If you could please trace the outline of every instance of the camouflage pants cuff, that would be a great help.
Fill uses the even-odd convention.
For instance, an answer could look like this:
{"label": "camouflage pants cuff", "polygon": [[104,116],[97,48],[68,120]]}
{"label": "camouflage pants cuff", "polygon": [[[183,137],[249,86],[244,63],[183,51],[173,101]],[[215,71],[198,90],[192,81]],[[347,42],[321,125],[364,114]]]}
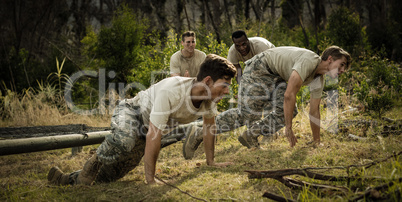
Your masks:
{"label": "camouflage pants cuff", "polygon": [[76,185],[77,183],[77,179],[79,175],[82,170],[78,170],[69,174],[69,184],[72,185]]}

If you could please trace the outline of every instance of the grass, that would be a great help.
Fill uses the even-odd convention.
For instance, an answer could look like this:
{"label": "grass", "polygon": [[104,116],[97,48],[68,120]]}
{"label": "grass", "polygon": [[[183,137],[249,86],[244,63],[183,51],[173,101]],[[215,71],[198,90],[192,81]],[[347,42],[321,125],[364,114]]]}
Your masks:
{"label": "grass", "polygon": [[[300,111],[294,122],[294,131],[299,141],[295,148],[290,148],[282,130],[270,138],[260,138],[261,149],[246,149],[237,140],[238,136],[245,128],[218,135],[214,159],[218,162],[230,161],[235,164],[224,169],[206,166],[203,145],[198,148],[195,159],[185,160],[182,156],[182,141],[161,150],[157,164],[157,176],[173,186],[164,185],[152,186],[145,185],[143,162],[118,182],[88,186],[54,186],[47,183],[47,173],[52,166],[59,166],[65,173],[81,169],[86,160],[94,153],[98,145],[86,146],[79,155],[71,156],[71,149],[64,149],[5,156],[0,156],[0,201],[171,201],[195,201],[188,194],[209,201],[269,201],[262,196],[265,191],[299,201],[346,201],[369,188],[393,181],[397,183],[388,190],[381,192],[382,196],[390,193],[390,200],[399,201],[401,196],[394,193],[401,192],[402,184],[394,180],[401,178],[402,174],[401,157],[390,159],[367,169],[352,167],[349,171],[349,176],[372,177],[381,177],[385,180],[372,180],[368,179],[345,182],[327,182],[299,176],[289,176],[312,183],[327,184],[347,187],[350,191],[343,193],[327,190],[319,191],[306,187],[301,190],[291,189],[275,179],[249,179],[245,170],[264,170],[315,167],[333,167],[368,164],[388,157],[394,153],[402,151],[402,138],[400,132],[386,136],[379,135],[386,122],[378,119],[378,126],[363,127],[358,125],[350,126],[347,131],[341,131],[335,134],[322,130],[321,136],[324,146],[314,147],[307,145],[312,139],[308,116]],[[72,124],[84,124],[101,127],[110,126],[110,114],[93,116],[87,116],[71,113],[59,98],[57,89],[51,85],[41,85],[39,90],[28,89],[21,95],[11,92],[0,96],[0,112],[1,118],[0,127]],[[338,114],[340,120],[371,120],[372,118],[359,111],[343,114],[341,109]],[[384,116],[397,120],[402,120],[401,105],[398,104]],[[347,169],[325,169],[324,174],[339,176],[348,176]],[[325,128],[331,124],[330,112],[323,108],[321,115]],[[349,96],[341,95],[339,101],[347,110],[348,103],[354,103]],[[349,133],[366,139],[357,141],[349,138]],[[308,111],[308,105],[303,107],[304,111]],[[325,99],[321,106],[327,105]]]}
{"label": "grass", "polygon": [[39,82],[39,88],[37,89],[30,88],[19,94],[9,90],[5,95],[0,94],[0,115],[2,118],[0,122],[0,127],[10,127],[35,126],[58,125],[74,124],[75,123],[86,124],[93,127],[106,127],[110,126],[110,119],[111,115],[107,114],[103,116],[95,115],[89,116],[85,116],[73,113],[70,112],[66,105],[63,97],[59,95],[59,92],[54,85],[44,84]]}
{"label": "grass", "polygon": [[[202,144],[196,153],[196,157],[192,160],[185,160],[182,156],[182,143],[179,142],[161,150],[157,164],[157,176],[176,187],[166,185],[150,186],[145,185],[143,162],[126,176],[117,182],[90,186],[57,186],[49,185],[46,178],[48,170],[53,166],[58,166],[66,172],[71,172],[82,168],[83,163],[95,152],[97,145],[85,146],[83,152],[71,157],[71,149],[64,149],[7,156],[0,156],[0,201],[19,201],[23,200],[32,201],[183,201],[196,200],[188,195],[180,192],[177,188],[196,197],[211,201],[231,200],[248,201],[269,201],[261,195],[267,191],[288,198],[301,201],[345,201],[368,188],[389,182],[402,176],[401,158],[393,158],[367,169],[355,168],[350,169],[350,176],[380,176],[386,180],[369,180],[345,182],[329,182],[309,179],[305,177],[295,176],[290,177],[315,183],[336,185],[348,187],[350,191],[345,194],[325,190],[320,192],[307,187],[302,190],[291,189],[273,179],[249,179],[245,170],[269,170],[274,169],[360,165],[380,160],[402,150],[402,136],[398,134],[391,135],[384,137],[373,135],[380,126],[367,133],[367,140],[357,141],[348,138],[346,133],[331,134],[322,130],[322,141],[325,146],[316,148],[306,145],[312,139],[309,129],[308,119],[299,114],[296,118],[294,130],[298,138],[298,143],[295,148],[290,148],[285,138],[279,135],[267,140],[262,140],[262,150],[244,148],[237,140],[237,136],[244,128],[218,136],[215,154],[217,162],[230,161],[235,164],[226,168],[218,168],[206,166]],[[325,170],[328,175],[347,175],[346,169]],[[99,118],[98,125],[108,125],[108,117]],[[357,119],[363,117],[348,113],[344,118],[349,119]],[[401,191],[402,183],[397,183],[389,189]],[[396,119],[400,119],[401,114],[390,111],[389,115]],[[74,118],[74,122],[85,122],[89,117]],[[357,134],[361,133],[362,128],[355,127],[353,131]],[[395,201],[400,200],[394,193]]]}

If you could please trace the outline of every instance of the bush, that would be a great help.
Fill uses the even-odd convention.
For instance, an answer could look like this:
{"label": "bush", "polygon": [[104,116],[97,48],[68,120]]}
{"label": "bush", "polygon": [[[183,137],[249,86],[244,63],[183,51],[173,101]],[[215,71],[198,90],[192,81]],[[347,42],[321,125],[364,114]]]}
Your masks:
{"label": "bush", "polygon": [[386,59],[381,59],[375,56],[367,59],[361,62],[361,66],[362,65],[367,67],[366,71],[364,71],[368,73],[363,73],[357,74],[359,78],[360,82],[355,84],[354,89],[355,95],[360,102],[365,106],[367,111],[375,112],[378,117],[382,117],[383,113],[392,108],[394,104],[394,100],[398,99],[401,91],[401,87],[402,75],[398,68],[398,66]]}
{"label": "bush", "polygon": [[[146,88],[153,84],[161,80],[170,76],[170,58],[175,52],[179,51],[181,47],[180,40],[178,40],[177,34],[170,30],[169,34],[164,42],[160,40],[158,34],[149,39],[151,39],[154,45],[144,48],[144,57],[142,62],[138,65],[141,70],[136,72],[136,76],[142,83]],[[135,81],[135,78],[130,79]]]}
{"label": "bush", "polygon": [[[102,27],[98,35],[92,30],[87,31],[89,32],[81,42],[84,44],[83,48],[83,52],[88,61],[94,61],[85,69],[99,70],[99,68],[104,68],[108,76],[107,80],[110,82],[121,82],[125,84],[134,82],[143,83],[149,82],[151,76],[144,77],[142,73],[148,70],[143,68],[140,64],[144,62],[150,47],[145,45],[146,31],[148,26],[146,20],[141,20],[136,17],[132,9],[130,9],[126,6],[123,6],[117,11],[110,27]],[[97,86],[97,79],[93,79],[91,86]]]}
{"label": "bush", "polygon": [[[346,7],[341,7],[330,15],[328,19],[327,34],[332,41],[337,45],[341,47],[351,53],[357,52],[356,47],[360,44],[361,40],[361,31],[359,17],[357,14],[350,12]],[[356,55],[358,54],[353,54]]]}

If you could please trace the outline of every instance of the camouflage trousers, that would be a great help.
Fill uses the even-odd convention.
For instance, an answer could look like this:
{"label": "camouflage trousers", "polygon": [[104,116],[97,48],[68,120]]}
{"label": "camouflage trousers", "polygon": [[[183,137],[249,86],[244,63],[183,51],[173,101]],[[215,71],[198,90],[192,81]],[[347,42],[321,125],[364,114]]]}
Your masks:
{"label": "camouflage trousers", "polygon": [[[149,128],[144,125],[142,116],[139,106],[134,106],[123,100],[116,107],[113,115],[111,119],[112,134],[105,137],[105,139],[97,149],[96,154],[101,164],[95,182],[113,182],[123,177],[137,166],[138,166],[145,152],[146,136]],[[161,148],[169,145],[183,138],[178,134],[175,138],[164,136],[162,138],[162,143]],[[69,184],[76,184],[78,176],[82,170],[78,170],[69,175]],[[178,133],[184,136],[185,132],[180,130],[183,128],[177,128]]]}
{"label": "camouflage trousers", "polygon": [[[245,63],[246,65],[239,88],[238,99],[238,107],[223,112],[216,116],[216,120],[217,134],[231,131],[246,125],[248,128],[247,133],[254,136],[267,135],[271,135],[273,134],[285,126],[284,109],[283,110],[284,96],[287,85],[285,81],[280,76],[273,73],[266,64],[264,64],[261,58],[267,57],[264,52],[257,55]],[[181,132],[190,131],[194,124],[181,125]],[[199,123],[196,131],[197,137],[201,138],[202,128]],[[173,132],[167,135],[170,136],[178,136],[183,137],[184,135],[177,132]],[[293,115],[294,117],[298,114],[296,106]]]}
{"label": "camouflage trousers", "polygon": [[[284,103],[284,95],[287,85],[285,81],[278,75],[272,73],[267,64],[262,61],[266,53],[264,52],[257,55],[245,63],[246,65],[239,88],[238,101],[238,107],[230,109],[220,114],[216,118],[216,122],[218,129],[218,133],[230,131],[245,125],[248,127],[248,131],[255,136],[273,134],[285,126],[283,103]],[[297,110],[295,107],[294,116],[297,116]]]}

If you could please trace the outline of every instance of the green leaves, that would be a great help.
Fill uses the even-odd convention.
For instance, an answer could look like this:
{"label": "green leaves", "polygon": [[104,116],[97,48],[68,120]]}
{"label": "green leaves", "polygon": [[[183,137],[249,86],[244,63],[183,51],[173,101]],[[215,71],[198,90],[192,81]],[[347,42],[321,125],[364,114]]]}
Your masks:
{"label": "green leaves", "polygon": [[350,12],[346,7],[341,7],[330,15],[328,19],[327,32],[330,39],[337,45],[352,53],[354,52],[355,46],[359,45],[361,39],[361,35],[360,30],[361,32],[359,17],[357,14]]}
{"label": "green leaves", "polygon": [[353,88],[355,95],[361,103],[365,106],[367,111],[371,111],[381,118],[383,114],[394,106],[394,99],[398,99],[400,94],[401,88],[400,82],[402,77],[402,73],[398,70],[398,66],[388,60],[373,56],[362,61],[361,64],[367,66],[366,73],[357,74],[357,77],[360,82],[356,83]]}

